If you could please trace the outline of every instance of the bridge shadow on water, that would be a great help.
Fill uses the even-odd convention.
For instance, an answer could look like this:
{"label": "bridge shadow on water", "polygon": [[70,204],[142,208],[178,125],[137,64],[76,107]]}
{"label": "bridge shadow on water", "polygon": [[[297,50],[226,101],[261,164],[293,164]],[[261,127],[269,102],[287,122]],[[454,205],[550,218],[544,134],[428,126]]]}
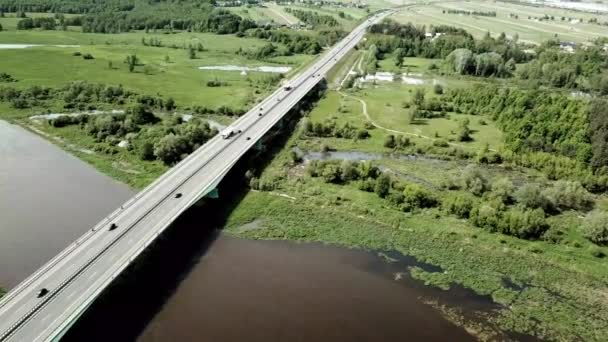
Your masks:
{"label": "bridge shadow on water", "polygon": [[103,292],[62,339],[62,341],[135,341],[149,323],[171,297],[181,283],[190,273],[220,234],[228,216],[248,192],[247,184],[244,175],[247,170],[252,170],[256,174],[265,168],[271,161],[276,153],[284,147],[294,129],[301,114],[310,110],[323,93],[327,84],[321,83],[302,100],[286,117],[281,129],[271,131],[263,138],[266,146],[273,146],[263,151],[249,151],[227,175],[219,186],[220,199],[205,199],[185,212],[143,253],[132,263],[114,283]]}

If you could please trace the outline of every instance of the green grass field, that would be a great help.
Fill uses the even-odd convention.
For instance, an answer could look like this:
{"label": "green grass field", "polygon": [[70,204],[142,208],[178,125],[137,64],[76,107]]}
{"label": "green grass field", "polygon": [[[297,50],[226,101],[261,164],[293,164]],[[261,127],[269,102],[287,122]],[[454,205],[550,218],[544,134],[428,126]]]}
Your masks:
{"label": "green grass field", "polygon": [[[473,0],[471,1],[437,2],[430,4],[422,4],[406,8],[395,15],[394,19],[400,22],[411,22],[418,25],[450,25],[463,28],[479,38],[489,31],[493,35],[497,35],[503,32],[511,37],[518,34],[521,41],[533,43],[538,43],[553,38],[557,35],[561,40],[581,42],[608,35],[608,27],[586,23],[591,18],[597,18],[601,22],[606,21],[607,17],[593,14],[546,7],[536,7],[491,1]],[[442,11],[449,9],[471,11],[496,11],[497,17],[491,17],[442,13]],[[584,19],[584,23],[572,24],[567,21],[561,21],[561,16]],[[545,15],[554,16],[555,20],[541,21],[535,21],[533,17],[541,17]],[[509,14],[518,15],[518,19],[509,17]],[[528,19],[529,15],[533,19]]]}
{"label": "green grass field", "polygon": [[[233,71],[197,70],[201,66],[210,66],[231,64],[252,67],[263,65],[288,65],[295,68],[312,60],[314,56],[297,55],[288,57],[282,56],[263,61],[252,60],[235,54],[237,48],[256,49],[268,43],[262,40],[247,38],[240,38],[230,35],[222,36],[202,33],[148,34],[141,32],[111,35],[89,34],[73,31],[5,31],[0,33],[0,40],[4,43],[57,44],[81,45],[79,47],[62,48],[58,47],[39,47],[23,49],[0,49],[0,71],[7,72],[20,81],[13,85],[20,87],[25,87],[33,85],[60,86],[75,80],[83,80],[100,83],[121,84],[127,88],[141,93],[156,94],[174,98],[180,106],[204,105],[214,107],[221,105],[244,106],[250,102],[260,98],[264,94],[253,94],[249,81],[268,76],[263,73],[251,72],[245,77]],[[198,43],[202,44],[206,51],[197,53],[197,59],[189,59],[187,50],[180,47]],[[131,54],[137,55],[141,65],[132,73],[128,72],[127,65],[122,62]],[[142,45],[141,39],[158,38],[166,47],[150,47]],[[216,79],[229,83],[225,87],[208,88],[206,82]],[[94,56],[94,60],[85,60],[81,57],[73,56],[73,52],[89,53]],[[179,49],[170,48],[171,44],[179,45]]]}

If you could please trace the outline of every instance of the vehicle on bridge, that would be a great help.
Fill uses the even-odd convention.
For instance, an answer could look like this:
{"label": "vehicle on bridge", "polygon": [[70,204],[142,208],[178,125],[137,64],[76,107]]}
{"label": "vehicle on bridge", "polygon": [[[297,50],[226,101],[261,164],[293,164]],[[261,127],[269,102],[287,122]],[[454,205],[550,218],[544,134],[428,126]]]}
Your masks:
{"label": "vehicle on bridge", "polygon": [[224,139],[228,139],[231,137],[235,134],[235,130],[231,127],[227,127],[220,132],[221,137]]}

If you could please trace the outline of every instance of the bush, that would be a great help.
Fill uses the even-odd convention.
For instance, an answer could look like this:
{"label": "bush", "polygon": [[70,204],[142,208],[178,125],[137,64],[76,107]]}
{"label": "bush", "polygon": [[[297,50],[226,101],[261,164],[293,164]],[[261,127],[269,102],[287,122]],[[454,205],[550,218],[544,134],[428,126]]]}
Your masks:
{"label": "bush", "polygon": [[145,106],[141,104],[136,104],[127,110],[127,114],[131,117],[134,123],[140,125],[148,124],[157,122],[158,118]]}
{"label": "bush", "polygon": [[388,174],[384,173],[376,180],[375,188],[374,186],[374,191],[380,198],[384,198],[389,194],[390,186],[390,177]]}
{"label": "bush", "polygon": [[500,211],[496,208],[491,205],[487,204],[481,204],[472,208],[469,215],[471,223],[476,226],[483,228],[489,231],[493,232],[497,231],[498,224],[500,219]]}
{"label": "bush", "polygon": [[165,164],[170,165],[174,164],[180,161],[183,155],[189,152],[188,142],[183,136],[175,135],[171,133],[167,135],[157,142],[154,146],[154,154],[158,159],[162,160]]}
{"label": "bush", "polygon": [[435,84],[433,88],[434,93],[438,95],[440,95],[444,93],[444,91],[443,86],[439,84]]}
{"label": "bush", "polygon": [[510,179],[505,177],[499,179],[492,184],[492,190],[490,194],[491,198],[499,200],[503,203],[508,204],[512,202],[512,198],[514,190],[514,187]]}
{"label": "bush", "polygon": [[371,136],[370,135],[368,131],[364,129],[361,129],[357,131],[357,136],[356,134],[357,139],[364,140],[362,139],[366,139]]}
{"label": "bush", "polygon": [[410,183],[405,186],[403,191],[404,199],[404,203],[411,207],[418,208],[428,208],[436,206],[438,202],[434,195],[429,191],[421,186],[417,184]]}
{"label": "bush", "polygon": [[462,174],[462,187],[477,196],[481,196],[484,192],[488,191],[490,187],[486,178],[483,174],[479,168],[472,164],[469,164],[465,169]]}
{"label": "bush", "polygon": [[457,193],[455,194],[450,194],[444,197],[442,201],[442,206],[443,210],[449,214],[455,215],[460,218],[469,218],[471,211],[475,206],[477,201],[472,195],[465,193]]}
{"label": "bush", "polygon": [[87,60],[91,60],[95,58],[89,53],[85,53],[87,54],[82,55],[83,59]]}
{"label": "bush", "polygon": [[598,210],[594,210],[586,215],[583,225],[583,235],[592,242],[599,245],[604,245],[608,244],[608,212]]}
{"label": "bush", "polygon": [[150,142],[145,142],[141,147],[139,151],[139,156],[141,160],[145,160],[149,161],[155,159],[154,150],[154,145]]}
{"label": "bush", "polygon": [[442,139],[435,139],[433,142],[433,146],[445,148],[445,147],[449,147],[449,146],[448,142]]}
{"label": "bush", "polygon": [[394,135],[389,135],[385,138],[384,143],[384,147],[389,148],[395,148],[396,146],[395,138]]}
{"label": "bush", "polygon": [[543,193],[539,185],[537,184],[526,184],[516,191],[515,196],[517,202],[526,208],[532,209],[541,208],[544,210],[551,210],[551,203]]}
{"label": "bush", "polygon": [[590,195],[579,182],[575,182],[564,180],[559,180],[550,188],[542,192],[551,202],[554,207],[562,210],[566,210],[570,209],[587,211],[592,209],[593,205],[593,200]]}
{"label": "bush", "polygon": [[518,236],[516,237],[527,239],[538,238],[547,230],[548,226],[545,219],[545,212],[540,208],[529,210],[516,207],[505,212],[502,216],[499,227],[504,234]]}

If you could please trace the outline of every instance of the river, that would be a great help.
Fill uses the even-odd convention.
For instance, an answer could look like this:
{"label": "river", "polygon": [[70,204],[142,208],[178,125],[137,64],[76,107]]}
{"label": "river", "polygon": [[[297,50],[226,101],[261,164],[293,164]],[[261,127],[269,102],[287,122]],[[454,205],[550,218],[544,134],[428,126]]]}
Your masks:
{"label": "river", "polygon": [[[393,254],[397,262],[387,263],[375,253],[314,244],[299,244],[282,241],[251,241],[229,236],[214,229],[214,224],[195,208],[186,214],[135,270],[130,270],[121,281],[99,299],[64,339],[68,341],[136,340],[143,341],[297,341],[311,340],[354,341],[418,340],[433,341],[473,340],[466,331],[447,321],[432,307],[422,303],[421,298],[453,296],[474,310],[494,308],[487,298],[478,299],[466,291],[447,292],[427,287],[409,277],[407,267],[417,263],[410,258]],[[22,128],[0,121],[0,284],[11,288],[133,194],[129,188],[106,177],[89,166]]]}

